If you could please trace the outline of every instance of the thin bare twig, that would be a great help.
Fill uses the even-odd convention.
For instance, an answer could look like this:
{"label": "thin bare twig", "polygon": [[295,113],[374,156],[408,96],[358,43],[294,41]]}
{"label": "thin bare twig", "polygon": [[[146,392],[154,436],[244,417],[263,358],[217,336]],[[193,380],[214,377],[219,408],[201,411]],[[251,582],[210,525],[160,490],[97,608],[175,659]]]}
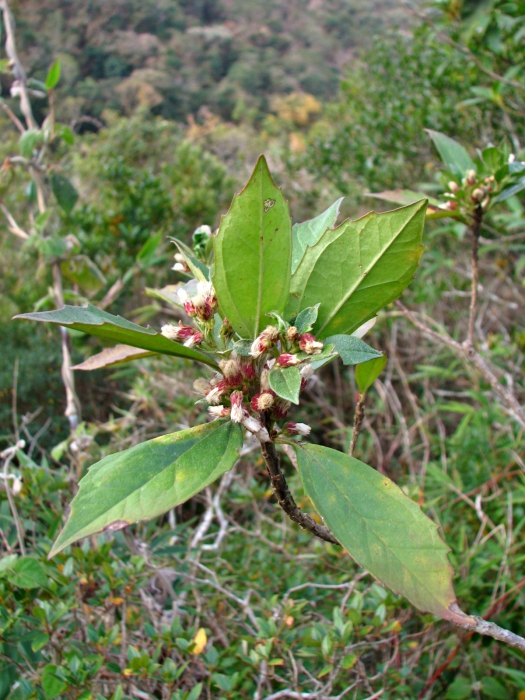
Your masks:
{"label": "thin bare twig", "polygon": [[364,407],[366,396],[366,392],[363,392],[360,396],[356,406],[354,418],[353,432],[348,454],[349,456],[353,456],[360,430],[361,426],[364,416]]}
{"label": "thin bare twig", "polygon": [[[323,540],[334,544],[339,545],[339,542],[325,526],[318,523],[310,516],[302,512],[296,503],[288,487],[285,477],[280,468],[280,458],[276,450],[275,444],[268,442],[261,442],[261,448],[273,490],[281,507],[288,516],[302,528]],[[268,430],[271,426],[269,416],[266,420]]]}
{"label": "thin bare twig", "polygon": [[456,341],[447,334],[438,332],[434,330],[410,311],[398,300],[395,304],[404,317],[405,317],[428,337],[449,347],[459,354],[477,368],[501,400],[504,406],[511,417],[519,423],[522,428],[525,428],[525,411],[512,392],[504,387],[499,381],[497,376],[486,360],[477,353],[474,348]]}
{"label": "thin bare twig", "polygon": [[478,255],[478,248],[482,222],[483,218],[483,213],[480,203],[475,207],[473,223],[470,229],[472,237],[472,283],[471,300],[469,314],[468,333],[466,343],[470,348],[473,348],[474,334],[476,316],[479,278]]}

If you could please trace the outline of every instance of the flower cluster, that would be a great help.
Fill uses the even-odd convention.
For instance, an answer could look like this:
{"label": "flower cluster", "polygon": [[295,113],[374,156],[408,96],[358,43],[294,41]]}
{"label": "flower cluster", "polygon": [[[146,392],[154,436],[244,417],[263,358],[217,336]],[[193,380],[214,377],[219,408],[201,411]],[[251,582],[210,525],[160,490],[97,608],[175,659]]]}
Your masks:
{"label": "flower cluster", "polygon": [[299,333],[295,327],[286,325],[286,329],[270,326],[264,329],[251,345],[249,357],[240,356],[233,350],[219,364],[220,372],[210,379],[198,379],[194,384],[195,390],[202,395],[209,406],[209,413],[215,417],[228,417],[234,422],[241,424],[261,441],[296,435],[302,436],[307,435],[310,429],[303,424],[288,423],[281,429],[276,423],[285,419],[292,404],[278,395],[270,386],[269,379],[271,370],[276,367],[284,368],[298,366],[301,378],[301,392],[305,387],[315,371],[309,361],[323,351],[323,344],[315,339],[311,333]]}
{"label": "flower cluster", "polygon": [[212,320],[217,309],[217,300],[215,290],[210,282],[197,282],[197,294],[191,297],[189,296],[187,291],[183,288],[178,290],[178,296],[188,316],[196,319],[201,322],[207,322]]}
{"label": "flower cluster", "polygon": [[[303,436],[309,433],[309,427],[303,424],[287,423],[280,429],[278,422],[285,420],[291,407],[291,403],[278,395],[270,386],[270,372],[275,368],[298,367],[301,379],[300,391],[304,390],[314,371],[310,361],[323,351],[323,343],[319,341],[309,332],[304,332],[280,319],[278,325],[268,325],[251,343],[248,356],[238,354],[232,347],[236,343],[235,331],[227,319],[223,319],[222,327],[214,329],[217,307],[217,298],[211,282],[201,282],[185,285],[178,290],[178,295],[186,313],[195,322],[195,327],[181,323],[164,325],[161,330],[162,334],[171,340],[182,343],[187,347],[202,346],[204,350],[217,352],[221,358],[218,363],[218,372],[210,378],[199,378],[194,383],[194,389],[208,405],[208,412],[215,418],[229,418],[232,422],[241,424],[262,442],[296,435]],[[182,272],[187,272],[184,256],[176,256],[177,263],[173,269]]]}

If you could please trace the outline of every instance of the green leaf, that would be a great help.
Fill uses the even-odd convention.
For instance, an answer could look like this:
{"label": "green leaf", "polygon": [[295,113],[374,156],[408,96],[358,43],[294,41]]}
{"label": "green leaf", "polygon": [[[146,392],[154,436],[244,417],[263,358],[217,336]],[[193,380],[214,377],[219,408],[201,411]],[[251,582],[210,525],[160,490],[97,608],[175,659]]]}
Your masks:
{"label": "green leaf", "polygon": [[437,525],[430,520],[416,503],[406,496],[394,482],[362,462],[341,452],[317,445],[297,445],[299,471],[306,493],[327,525],[351,556],[381,582],[398,594],[402,595],[418,608],[452,621],[469,619],[458,609],[452,585],[452,569],[447,558],[448,546],[439,538]]}
{"label": "green leaf", "polygon": [[262,155],[258,160],[250,180],[240,194],[234,197],[229,211],[222,219],[218,235],[213,240],[215,258],[213,280],[222,317],[226,317],[239,335],[244,338],[255,338],[261,329],[267,325],[266,314],[271,311],[283,312],[289,292],[291,257],[291,226],[288,205],[281,192],[273,182],[265,159]]}
{"label": "green leaf", "polygon": [[380,356],[360,364],[356,367],[355,374],[356,382],[361,392],[364,393],[371,387],[373,383],[378,377],[383,370],[387,363],[387,358],[386,354],[380,354]]}
{"label": "green leaf", "polygon": [[463,146],[453,139],[440,132],[426,129],[439,153],[442,160],[449,170],[454,173],[462,176],[469,170],[476,170],[475,164],[466,150]]}
{"label": "green leaf", "polygon": [[50,552],[50,558],[76,540],[104,530],[115,531],[139,520],[151,519],[186,501],[231,468],[237,460],[242,443],[242,430],[240,425],[227,421],[220,420],[153,439],[119,453],[108,456],[90,468],[87,474],[80,482],[78,492],[71,505],[71,511],[66,524]]}
{"label": "green leaf", "polygon": [[43,632],[37,632],[33,638],[31,643],[31,647],[34,652],[38,652],[48,643],[50,639],[49,635]]}
{"label": "green leaf", "polygon": [[59,60],[56,60],[50,67],[46,77],[45,86],[48,91],[55,88],[59,81],[61,72],[61,65]]}
{"label": "green leaf", "polygon": [[83,362],[71,368],[75,370],[87,370],[89,371],[104,368],[129,362],[135,360],[156,355],[155,353],[126,345],[119,344],[111,348],[106,348],[100,352],[90,357]]}
{"label": "green leaf", "polygon": [[167,285],[161,289],[157,289],[146,287],[145,289],[145,293],[148,297],[158,299],[180,308],[184,308],[177,293],[180,287],[180,283],[175,285]]}
{"label": "green leaf", "polygon": [[301,384],[301,377],[299,369],[293,365],[292,367],[272,369],[269,374],[269,383],[271,388],[280,397],[295,404],[299,404],[299,396]]}
{"label": "green leaf", "polygon": [[55,132],[57,136],[61,138],[66,144],[71,146],[74,145],[75,136],[72,130],[68,126],[60,124],[55,125]]}
{"label": "green leaf", "polygon": [[315,218],[299,224],[295,224],[292,228],[292,265],[291,272],[294,273],[302,259],[307,248],[315,245],[327,229],[331,228],[335,225],[339,212],[340,206],[344,197],[334,202],[327,210]]}
{"label": "green leaf", "polygon": [[47,588],[47,574],[45,568],[41,562],[29,557],[20,557],[10,568],[10,574],[8,577],[11,584],[17,587],[25,589],[42,588]]}
{"label": "green leaf", "polygon": [[438,535],[438,528],[421,510],[419,506],[409,498],[387,477],[361,462],[341,452],[323,446],[303,444],[296,447],[299,471],[306,493],[329,528],[352,557],[382,583],[405,597],[420,610],[430,612],[450,621],[471,621],[457,606],[452,584],[452,570],[447,557],[448,548]]}
{"label": "green leaf", "polygon": [[314,306],[303,309],[297,316],[294,320],[294,325],[297,329],[300,334],[306,333],[311,331],[317,319],[320,304],[319,303]]}
{"label": "green leaf", "polygon": [[19,141],[20,152],[22,156],[27,159],[31,159],[34,150],[36,146],[42,139],[42,135],[40,131],[36,129],[29,129],[22,134]]}
{"label": "green leaf", "polygon": [[244,357],[251,357],[251,352],[252,340],[246,340],[242,339],[237,341],[233,344],[232,348],[239,356]]}
{"label": "green leaf", "polygon": [[146,268],[152,264],[157,254],[157,251],[162,242],[163,235],[161,230],[159,232],[148,239],[141,248],[136,257],[137,262],[141,262],[141,267]]}
{"label": "green leaf", "polygon": [[173,241],[184,258],[186,263],[197,280],[205,282],[210,280],[210,271],[208,267],[197,258],[185,244],[177,239],[170,239]]}
{"label": "green leaf", "polygon": [[345,221],[336,229],[328,230],[318,243],[307,250],[303,259],[292,278],[289,298],[285,318],[291,318],[307,307],[320,303],[319,314],[313,330],[321,338],[336,334],[351,333],[372,317],[381,309],[399,296],[412,280],[423,250],[422,241],[426,204],[424,200],[402,208],[380,214],[370,213],[356,221]]}
{"label": "green leaf", "polygon": [[360,363],[367,363],[371,360],[382,357],[382,353],[377,351],[358,338],[350,335],[332,335],[324,342],[333,344],[345,365],[356,365]]}
{"label": "green leaf", "polygon": [[106,280],[103,274],[96,264],[84,255],[79,255],[62,262],[60,267],[63,275],[68,279],[79,286],[88,296],[94,295],[106,284]]}
{"label": "green leaf", "polygon": [[96,336],[153,352],[196,360],[217,369],[217,364],[211,356],[194,348],[188,348],[179,343],[172,341],[150,328],[145,328],[126,320],[119,316],[114,316],[91,305],[84,307],[65,306],[57,311],[36,312],[17,315],[14,319],[22,319],[53,323]]}
{"label": "green leaf", "polygon": [[68,178],[60,174],[53,174],[51,177],[51,187],[57,201],[57,202],[66,214],[70,214],[78,199],[78,193],[75,188],[71,183]]}
{"label": "green leaf", "polygon": [[366,196],[371,197],[385,201],[392,202],[401,206],[405,206],[417,202],[424,198],[428,199],[428,204],[425,216],[426,220],[433,220],[443,218],[451,217],[455,216],[454,212],[441,208],[442,202],[436,198],[430,197],[427,193],[416,192],[404,189],[402,190],[390,190],[377,193],[367,193]]}
{"label": "green leaf", "polygon": [[525,177],[521,177],[517,183],[508,187],[501,192],[494,200],[494,202],[501,202],[517,194],[525,189]]}
{"label": "green leaf", "polygon": [[56,675],[57,667],[54,665],[48,665],[43,668],[41,684],[46,700],[51,700],[60,696],[67,687],[67,683]]}

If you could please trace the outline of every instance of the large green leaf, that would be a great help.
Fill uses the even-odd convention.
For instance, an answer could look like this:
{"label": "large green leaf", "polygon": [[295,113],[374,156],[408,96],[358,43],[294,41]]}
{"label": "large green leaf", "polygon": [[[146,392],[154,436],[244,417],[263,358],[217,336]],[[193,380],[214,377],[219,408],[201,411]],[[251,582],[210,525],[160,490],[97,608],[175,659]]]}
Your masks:
{"label": "large green leaf", "polygon": [[405,495],[393,481],[365,464],[345,454],[326,447],[305,444],[297,447],[299,471],[307,494],[329,528],[353,558],[379,580],[395,592],[404,596],[419,609],[430,612],[452,621],[467,618],[457,605],[451,579],[453,572],[447,557],[448,548],[438,535],[438,528],[421,510],[417,504]]}
{"label": "large green leaf", "polygon": [[302,223],[293,224],[292,233],[292,274],[294,273],[303,257],[307,248],[316,244],[326,230],[334,226],[338,216],[341,203],[344,198],[341,198],[335,202],[324,212],[315,218]]}
{"label": "large green leaf", "polygon": [[210,356],[203,352],[193,348],[188,348],[179,343],[172,341],[150,328],[145,328],[126,320],[119,316],[114,316],[91,305],[84,307],[65,306],[57,311],[36,312],[17,315],[14,319],[24,319],[57,324],[87,333],[96,336],[153,352],[192,359],[216,368],[216,363]]}
{"label": "large green leaf", "polygon": [[430,129],[426,129],[439,153],[441,158],[448,170],[462,176],[469,170],[475,169],[475,164],[466,150],[463,146],[453,139],[440,132],[435,131]]}
{"label": "large green leaf", "polygon": [[281,313],[284,309],[289,292],[291,259],[291,225],[288,205],[281,192],[273,182],[265,160],[262,155],[258,160],[250,180],[240,194],[236,195],[227,214],[222,218],[218,235],[213,240],[215,259],[213,281],[222,317],[226,317],[242,338],[253,338],[269,323],[265,315],[272,310]]}
{"label": "large green leaf", "polygon": [[153,439],[119,453],[108,456],[90,468],[86,476],[80,481],[79,490],[71,505],[71,511],[66,524],[55,543],[49,556],[53,556],[72,542],[103,530],[114,531],[140,520],[153,518],[184,502],[234,466],[242,443],[242,430],[240,425],[228,421],[220,420],[179,432]]}
{"label": "large green leaf", "polygon": [[356,221],[347,220],[335,229],[328,229],[317,244],[307,250],[291,281],[290,294],[285,317],[292,318],[301,310],[320,302],[319,314],[313,330],[321,338],[336,334],[351,333],[385,306],[399,296],[412,280],[423,250],[422,237],[425,217],[426,199],[405,207],[380,214],[370,213]]}
{"label": "large green leaf", "polygon": [[433,220],[443,218],[459,216],[459,213],[441,208],[443,202],[427,194],[404,189],[400,190],[391,190],[374,193],[367,193],[366,196],[371,197],[385,201],[392,202],[401,206],[412,204],[424,198],[428,198],[428,204],[425,216],[426,220]]}

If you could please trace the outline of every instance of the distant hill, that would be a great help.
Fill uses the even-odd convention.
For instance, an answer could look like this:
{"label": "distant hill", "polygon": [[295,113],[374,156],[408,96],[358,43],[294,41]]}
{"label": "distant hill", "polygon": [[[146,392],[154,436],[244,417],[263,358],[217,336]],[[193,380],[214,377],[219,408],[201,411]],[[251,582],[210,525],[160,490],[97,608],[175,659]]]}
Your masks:
{"label": "distant hill", "polygon": [[16,17],[19,48],[25,63],[33,77],[42,78],[54,58],[61,59],[63,76],[60,86],[59,105],[64,119],[71,120],[83,115],[98,117],[108,108],[128,115],[141,104],[166,118],[183,121],[204,107],[226,120],[257,119],[270,111],[273,97],[304,92],[321,101],[329,99],[336,93],[341,69],[359,48],[365,46],[402,12],[397,0],[279,0],[71,0],[19,0],[11,4]]}

